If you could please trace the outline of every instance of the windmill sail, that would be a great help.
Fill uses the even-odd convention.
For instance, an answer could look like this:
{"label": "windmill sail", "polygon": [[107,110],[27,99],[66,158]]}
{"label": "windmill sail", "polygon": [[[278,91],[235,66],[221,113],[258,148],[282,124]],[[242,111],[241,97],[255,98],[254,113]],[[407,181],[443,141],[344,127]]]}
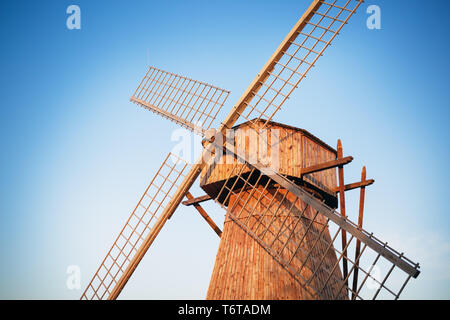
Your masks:
{"label": "windmill sail", "polygon": [[[347,293],[351,293],[353,299],[398,298],[409,279],[419,275],[419,266],[407,258],[349,220],[344,218],[340,214],[282,175],[258,163],[252,165],[245,161],[245,166],[237,162],[229,172],[229,178],[224,181],[215,201],[227,209],[227,217],[239,226],[261,246],[299,282],[311,299],[347,299]],[[336,241],[345,230],[350,236],[345,245],[345,249],[359,241],[363,244],[360,253],[355,260],[345,258],[349,264],[349,272],[344,280],[340,268],[344,257],[343,250],[339,251]],[[346,282],[357,269],[361,279],[359,287],[353,289],[347,287]],[[391,278],[393,272],[398,274]]]}
{"label": "windmill sail", "polygon": [[210,128],[214,120],[229,96],[230,92],[203,82],[201,82],[152,67],[150,67],[130,100],[135,103],[172,121],[196,133],[203,134],[206,130]]}
{"label": "windmill sail", "polygon": [[286,37],[262,69],[242,96],[233,111],[223,123],[224,127],[231,129],[235,122],[240,118],[244,121],[263,120],[270,121],[311,69],[329,46],[363,1],[359,0],[315,0]]}
{"label": "windmill sail", "polygon": [[111,247],[80,299],[101,299],[114,298],[118,295],[136,266],[135,259],[142,253],[142,249],[149,239],[154,239],[159,232],[161,223],[164,223],[167,217],[163,214],[167,208],[171,206],[174,195],[189,169],[189,165],[181,159],[170,153],[169,153],[144,193]]}

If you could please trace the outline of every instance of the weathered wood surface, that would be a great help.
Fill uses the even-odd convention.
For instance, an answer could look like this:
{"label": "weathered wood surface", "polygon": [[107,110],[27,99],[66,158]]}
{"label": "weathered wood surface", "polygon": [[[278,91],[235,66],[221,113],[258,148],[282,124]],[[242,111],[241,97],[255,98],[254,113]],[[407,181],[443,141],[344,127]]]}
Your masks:
{"label": "weathered wood surface", "polygon": [[[194,203],[193,205],[194,207],[204,219],[208,224],[216,233],[220,238],[222,233],[222,232],[220,229],[206,212],[203,208],[199,203]],[[187,197],[189,201],[191,201],[195,199],[192,194],[188,191],[186,194],[186,198]]]}
{"label": "weathered wood surface", "polygon": [[[254,128],[251,128],[249,123],[244,123],[234,128],[235,130],[234,139],[236,151],[246,155],[246,159],[256,158],[260,163],[262,159],[267,159],[267,165],[278,167],[278,172],[284,175],[295,178],[301,178],[304,174],[305,168],[336,160],[336,151],[322,141],[305,130],[273,122],[269,122],[267,126],[267,132],[263,133],[259,138]],[[223,155],[219,162],[204,167],[201,174],[201,186],[205,192],[214,198],[220,190],[224,182],[230,175],[233,169],[236,171],[241,168],[236,168],[236,159],[230,155]],[[305,181],[326,192],[332,192],[337,189],[337,182],[336,169],[332,168],[308,174]],[[267,158],[264,157],[265,153],[264,149],[267,150]],[[248,168],[244,168],[243,173],[247,172]],[[274,138],[278,134],[278,139]],[[273,159],[278,159],[275,163]],[[279,132],[274,134],[275,130]],[[259,124],[263,124],[262,120]],[[266,148],[263,147],[264,143]]]}
{"label": "weathered wood surface", "polygon": [[[315,290],[307,290],[261,246],[237,224],[230,220],[230,210],[227,215],[206,299],[224,299],[228,300],[241,299],[284,299],[293,300],[302,299],[309,300],[318,298],[310,294]],[[283,224],[284,220],[293,201],[297,200],[291,213],[299,217],[305,206],[302,201],[290,194],[284,199],[278,199],[271,204],[275,207],[282,206],[264,237],[264,241],[270,243],[274,240],[281,226],[285,228],[295,228],[293,239],[285,248],[286,252],[295,252],[302,238],[304,238],[294,260],[295,267],[300,268],[307,255],[311,254],[301,272],[302,276],[308,280],[317,269],[316,275],[311,283],[312,288],[325,288],[322,293],[322,299],[330,299],[335,296],[339,299],[347,299],[344,289],[336,295],[337,291],[342,285],[342,276],[338,267],[334,271],[334,276],[327,284],[328,275],[338,260],[333,249],[327,251],[327,243],[332,242],[327,228],[322,235],[324,242],[319,241],[315,247],[317,237],[311,229],[304,235],[315,214],[313,210],[308,206],[300,223],[296,223],[299,218],[291,217]],[[248,225],[252,232],[259,233],[263,231],[263,225],[256,223],[261,217],[260,212],[269,206],[269,200],[258,203],[256,199],[250,197],[250,191],[246,191],[241,199],[248,202],[248,206],[258,208],[251,215],[241,212],[241,205],[232,206],[236,200],[234,195],[230,201],[229,209],[233,207],[232,212],[235,216],[240,215],[239,219],[249,219]],[[314,221],[312,228],[318,234],[327,220],[319,214]],[[280,250],[284,245],[283,241],[276,240],[273,245],[274,250]],[[267,190],[269,199],[275,190]],[[318,269],[320,259],[327,252],[322,263]],[[266,215],[266,219],[272,220],[273,216]]]}

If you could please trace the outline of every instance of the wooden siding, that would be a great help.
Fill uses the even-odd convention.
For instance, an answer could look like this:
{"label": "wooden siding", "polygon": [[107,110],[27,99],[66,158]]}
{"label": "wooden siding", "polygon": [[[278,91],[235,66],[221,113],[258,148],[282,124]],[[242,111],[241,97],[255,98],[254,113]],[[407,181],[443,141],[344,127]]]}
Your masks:
{"label": "wooden siding", "polygon": [[[309,300],[318,298],[310,294],[315,290],[307,290],[263,248],[237,224],[230,220],[228,211],[207,295],[207,299],[215,300],[219,299],[232,300],[265,299],[302,300]],[[292,221],[284,222],[284,228],[297,226],[293,236],[297,241],[289,244],[286,249],[297,252],[295,262],[298,269],[311,251],[311,254],[301,272],[304,278],[309,279],[313,273],[317,269],[318,263],[326,252],[324,259],[311,283],[312,288],[320,288],[325,287],[322,293],[322,299],[330,299],[334,297],[338,299],[347,299],[344,289],[337,293],[338,288],[342,288],[342,276],[338,267],[333,272],[336,277],[327,282],[329,273],[337,262],[337,258],[334,250],[326,250],[331,238],[328,229],[323,232],[322,237],[325,242],[319,241],[315,247],[317,237],[310,228],[305,237],[304,236],[315,213],[309,207],[304,214],[304,218],[296,225],[297,218],[288,218]],[[281,210],[264,237],[264,241],[270,243],[274,239],[286,216],[288,207],[296,198],[291,194],[285,198],[273,203],[275,207],[281,206]],[[327,220],[319,214],[313,224],[312,229],[316,229],[316,235]],[[299,216],[305,205],[301,200],[297,200],[292,212]],[[233,196],[230,200],[229,208],[233,208],[234,215],[238,216],[241,206],[232,204],[237,200]],[[261,218],[257,209],[250,218],[249,226],[260,225],[251,222]],[[243,196],[244,201],[256,202],[254,197],[249,196],[249,192],[245,192]],[[273,247],[276,251],[283,245],[275,241]],[[260,233],[264,230],[256,230],[254,226],[250,231]],[[268,206],[268,203],[260,203],[261,209]],[[298,243],[301,243],[301,249],[296,251]],[[273,194],[273,190],[269,189],[265,191]],[[252,208],[256,203],[249,204]]]}
{"label": "wooden siding", "polygon": [[[235,134],[234,139],[236,149],[246,156],[246,160],[255,155],[260,163],[262,158],[260,149],[257,144],[262,143],[267,145],[268,165],[275,165],[271,158],[273,149],[271,147],[275,142],[273,135],[274,129],[278,130],[279,137],[278,152],[278,172],[293,178],[300,178],[302,168],[329,161],[336,159],[336,151],[306,131],[301,129],[296,128],[272,122],[267,126],[267,134],[263,136],[266,141],[258,141],[256,133],[246,122],[235,129]],[[237,160],[231,155],[224,155],[218,163],[212,164],[203,168],[201,175],[201,186],[207,194],[215,198],[226,179],[228,179],[233,169],[237,172],[236,164]],[[324,171],[314,173],[303,177],[305,181],[322,190],[328,193],[337,187],[336,169],[332,168]],[[248,168],[244,168],[243,173],[247,172]],[[259,122],[261,126],[263,122]]]}

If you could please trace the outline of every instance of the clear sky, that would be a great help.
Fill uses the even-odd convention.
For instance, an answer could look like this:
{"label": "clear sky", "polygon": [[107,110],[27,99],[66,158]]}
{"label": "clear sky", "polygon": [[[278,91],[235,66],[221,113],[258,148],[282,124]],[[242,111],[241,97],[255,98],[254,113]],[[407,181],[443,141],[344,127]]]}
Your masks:
{"label": "clear sky", "polygon": [[[68,265],[79,265],[84,289],[153,175],[175,143],[170,139],[176,125],[130,103],[129,99],[149,64],[233,91],[221,116],[229,110],[307,7],[310,1],[283,0],[173,1],[0,1],[0,93],[0,215],[0,298],[37,298],[78,299],[83,290],[69,290],[66,285]],[[406,288],[403,298],[450,298],[450,246],[448,201],[449,161],[449,51],[448,40],[450,3],[446,1],[383,1],[367,0],[275,119],[280,122],[307,129],[332,146],[341,137],[345,154],[356,158],[346,169],[346,183],[359,179],[361,167],[366,164],[368,177],[376,180],[366,194],[365,228],[421,264],[422,274]],[[176,212],[145,257],[122,294],[122,298],[168,299],[172,298],[203,299],[206,293],[219,239],[193,208],[182,207]],[[380,5],[382,30],[368,30],[366,8],[372,4]],[[68,30],[66,8],[75,3],[81,8],[81,30]],[[221,225],[225,212],[214,204],[205,204],[206,211]],[[356,218],[357,193],[349,197],[349,217]],[[201,195],[197,183],[193,193]]]}

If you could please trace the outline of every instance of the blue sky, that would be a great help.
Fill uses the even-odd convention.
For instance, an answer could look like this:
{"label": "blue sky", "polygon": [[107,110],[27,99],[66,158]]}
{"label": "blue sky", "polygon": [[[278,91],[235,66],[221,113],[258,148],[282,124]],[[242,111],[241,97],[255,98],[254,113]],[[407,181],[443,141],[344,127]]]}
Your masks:
{"label": "blue sky", "polygon": [[[0,298],[36,298],[78,299],[82,290],[68,290],[66,286],[66,266],[77,265],[81,267],[82,287],[86,285],[154,173],[175,143],[169,139],[178,126],[128,102],[149,64],[233,91],[220,117],[228,111],[307,7],[310,1],[206,1],[2,1],[0,5],[0,66],[0,131],[1,135],[0,180],[0,257]],[[276,118],[280,122],[307,129],[332,146],[342,138],[345,153],[356,158],[346,171],[346,182],[356,181],[364,164],[369,176],[377,181],[366,192],[365,228],[421,264],[422,274],[406,288],[403,298],[450,298],[450,245],[447,185],[449,180],[449,68],[447,36],[449,1],[374,1],[365,3]],[[184,298],[201,299],[205,297],[219,241],[214,233],[192,208],[180,208],[161,233],[123,292],[121,298]],[[366,7],[378,3],[382,14],[382,30],[369,30],[366,26]],[[66,8],[73,3],[81,7],[81,30],[68,30]],[[212,203],[204,207],[219,224],[223,221],[224,212]],[[356,217],[357,193],[349,196],[349,215]],[[202,193],[196,185],[194,194]]]}

